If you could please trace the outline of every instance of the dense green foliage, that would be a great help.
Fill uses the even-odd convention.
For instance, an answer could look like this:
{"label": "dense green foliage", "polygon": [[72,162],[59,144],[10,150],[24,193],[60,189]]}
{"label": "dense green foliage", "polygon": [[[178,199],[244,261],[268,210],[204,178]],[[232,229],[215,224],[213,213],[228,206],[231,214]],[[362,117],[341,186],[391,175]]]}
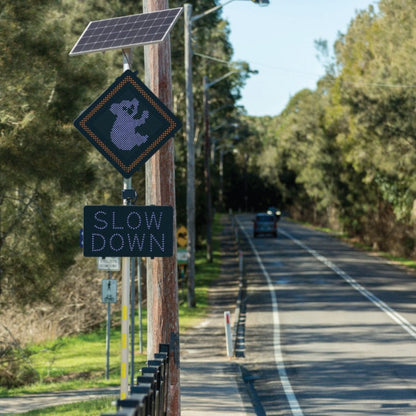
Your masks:
{"label": "dense green foliage", "polygon": [[[268,122],[262,160],[268,162],[262,174],[279,184],[285,205],[290,208],[293,215],[325,225],[341,228],[350,234],[375,247],[408,256],[415,255],[415,202],[416,198],[415,165],[416,82],[415,59],[416,40],[415,35],[416,12],[412,0],[380,0],[379,7],[359,12],[351,22],[346,34],[340,35],[334,47],[334,59],[327,64],[327,75],[320,80],[315,91],[303,90],[294,96],[282,114]],[[316,42],[321,52],[325,52],[325,42]]]}
{"label": "dense green foliage", "polygon": [[[415,162],[415,131],[416,73],[414,67],[416,40],[414,31],[416,12],[411,0],[380,0],[378,7],[359,12],[351,22],[347,32],[339,36],[331,59],[325,41],[317,40],[316,44],[326,63],[327,72],[314,90],[300,90],[277,117],[249,117],[236,104],[245,81],[252,72],[247,63],[239,62],[231,65],[236,72],[210,88],[211,163],[213,200],[216,209],[264,210],[268,205],[279,205],[293,216],[341,229],[366,243],[399,255],[414,256],[416,207]],[[141,2],[130,0],[0,0],[0,301],[13,300],[29,302],[54,298],[54,289],[78,251],[78,232],[82,222],[82,205],[96,203],[120,203],[121,177],[72,126],[72,120],[121,73],[121,51],[71,57],[67,54],[90,20],[142,12]],[[195,22],[193,30],[193,79],[195,118],[197,222],[198,244],[203,242],[205,219],[203,114],[202,77],[214,80],[229,72],[233,51],[228,39],[229,27],[217,11]],[[171,33],[174,112],[185,121],[184,29],[181,18]],[[175,136],[177,224],[186,224],[186,144],[184,129]],[[142,170],[133,176],[133,184],[139,195],[139,204],[144,202],[144,175]],[[133,67],[143,79],[143,48],[134,48]],[[192,1],[195,15],[215,6],[214,0]],[[179,1],[170,1],[170,7],[181,6]]]}
{"label": "dense green foliage", "polygon": [[[140,13],[142,9],[141,2],[130,0],[0,0],[0,289],[0,300],[15,300],[24,304],[53,297],[56,284],[73,261],[74,255],[79,249],[79,230],[82,225],[82,206],[93,203],[120,203],[122,180],[115,170],[73,127],[72,120],[120,74],[122,66],[122,51],[117,51],[69,57],[68,53],[90,20]],[[231,62],[232,48],[228,40],[228,25],[221,18],[220,12],[215,12],[195,24],[194,36],[195,50],[227,62]],[[211,121],[213,126],[232,116],[239,91],[250,71],[247,64],[237,63],[232,66],[239,71],[210,89],[212,110],[217,110]],[[202,195],[201,119],[203,75],[214,80],[230,70],[225,63],[203,58],[196,54],[194,58],[195,113],[197,118],[198,190]],[[171,36],[174,111],[180,119],[185,120],[184,58],[183,53],[184,34],[182,18],[176,25]],[[185,223],[186,146],[183,130],[175,137],[178,224]],[[133,48],[133,68],[143,80],[143,48]],[[139,194],[139,203],[144,201],[144,172],[138,172],[133,178],[133,185]],[[194,14],[215,6],[214,0],[194,1]],[[198,208],[198,224],[205,224],[202,202]],[[170,8],[182,5],[177,1],[171,1]]]}
{"label": "dense green foliage", "polygon": [[88,161],[88,146],[80,141],[69,124],[72,118],[91,94],[78,80],[96,89],[105,80],[105,74],[90,69],[98,64],[100,59],[94,58],[82,62],[77,66],[68,59],[65,41],[67,37],[62,12],[58,13],[56,1],[18,1],[1,1],[0,16],[0,82],[1,88],[0,135],[0,288],[18,298],[27,301],[46,296],[52,289],[60,274],[72,261],[77,244],[78,212],[80,198],[94,182],[93,166]]}

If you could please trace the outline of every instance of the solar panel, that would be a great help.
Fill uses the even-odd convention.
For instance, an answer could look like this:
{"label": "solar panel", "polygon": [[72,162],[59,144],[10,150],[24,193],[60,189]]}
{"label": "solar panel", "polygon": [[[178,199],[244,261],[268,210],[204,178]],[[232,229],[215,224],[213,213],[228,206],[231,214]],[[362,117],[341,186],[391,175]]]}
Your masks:
{"label": "solar panel", "polygon": [[90,22],[79,39],[72,49],[69,55],[75,55],[114,49],[127,48],[135,46],[161,42],[165,39],[182,12],[183,8],[176,8],[146,13],[126,16],[94,21]]}

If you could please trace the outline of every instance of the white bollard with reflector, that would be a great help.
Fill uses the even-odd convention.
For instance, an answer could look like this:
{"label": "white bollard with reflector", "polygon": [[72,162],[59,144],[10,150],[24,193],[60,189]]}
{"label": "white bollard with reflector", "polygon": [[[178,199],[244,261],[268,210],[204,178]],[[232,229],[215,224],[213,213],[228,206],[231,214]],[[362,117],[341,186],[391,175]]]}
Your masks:
{"label": "white bollard with reflector", "polygon": [[225,325],[226,343],[227,357],[231,358],[233,355],[232,337],[231,330],[231,320],[230,313],[231,312],[228,311],[224,312],[224,323]]}

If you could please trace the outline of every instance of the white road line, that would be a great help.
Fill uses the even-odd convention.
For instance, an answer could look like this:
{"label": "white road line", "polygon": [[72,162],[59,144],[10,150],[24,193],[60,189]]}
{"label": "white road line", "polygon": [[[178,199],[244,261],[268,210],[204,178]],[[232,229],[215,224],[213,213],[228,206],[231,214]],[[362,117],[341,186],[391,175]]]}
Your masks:
{"label": "white road line", "polygon": [[244,233],[255,255],[259,265],[267,281],[269,291],[271,296],[274,328],[273,329],[274,354],[277,368],[280,379],[287,399],[293,416],[303,416],[303,413],[298,402],[295,394],[293,390],[286,371],[281,348],[280,335],[280,323],[278,309],[278,303],[276,297],[275,290],[271,279],[261,260],[261,259],[251,239],[242,226],[239,220],[237,219],[240,228]]}
{"label": "white road line", "polygon": [[416,327],[414,326],[401,315],[372,293],[365,288],[354,279],[328,259],[295,238],[287,232],[281,229],[278,231],[290,239],[328,267],[341,277],[354,288],[390,317],[394,321],[398,324],[416,340]]}

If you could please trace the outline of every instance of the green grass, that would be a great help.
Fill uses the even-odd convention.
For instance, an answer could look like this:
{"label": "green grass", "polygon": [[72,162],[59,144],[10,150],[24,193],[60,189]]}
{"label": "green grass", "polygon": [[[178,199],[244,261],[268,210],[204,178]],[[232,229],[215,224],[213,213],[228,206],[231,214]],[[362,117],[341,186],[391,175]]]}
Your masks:
{"label": "green grass", "polygon": [[[28,394],[98,387],[114,386],[120,383],[120,342],[121,336],[119,328],[112,328],[110,338],[110,355],[109,380],[105,380],[106,354],[106,330],[98,330],[91,333],[71,337],[61,338],[51,343],[30,346],[26,349],[31,354],[29,359],[32,366],[39,375],[39,382],[12,389],[0,388],[0,397]],[[138,370],[145,364],[146,356],[136,352],[135,366]],[[135,351],[139,351],[138,337],[136,337]]]}
{"label": "green grass", "polygon": [[[29,358],[32,366],[38,373],[40,378],[39,382],[22,387],[11,389],[0,388],[0,397],[88,388],[112,386],[120,386],[120,342],[121,336],[119,327],[111,327],[110,344],[110,365],[109,380],[105,380],[106,346],[106,323],[104,322],[101,328],[86,334],[58,339],[52,342],[28,346]],[[208,292],[210,285],[219,277],[220,263],[220,244],[217,237],[221,231],[218,215],[213,223],[213,263],[207,263],[205,249],[197,250],[195,264],[195,294],[197,306],[193,308],[187,307],[186,296],[186,289],[179,288],[180,305],[179,310],[179,324],[181,333],[194,326],[205,317],[208,309]],[[97,416],[104,412],[114,411],[114,406],[110,404],[113,399],[105,398],[81,403],[46,408],[36,411],[23,413],[30,416],[41,415],[48,416],[58,414],[68,416],[82,415]],[[135,352],[136,350],[135,372],[145,365],[146,355],[137,353],[139,349],[139,340],[138,331],[136,327]],[[143,344],[146,345],[146,308],[143,307]],[[113,318],[115,322],[119,322],[119,312],[113,310]]]}
{"label": "green grass", "polygon": [[58,414],[61,416],[99,416],[103,413],[114,412],[115,408],[114,403],[113,405],[114,398],[102,398],[104,399],[90,400],[71,404],[56,406],[49,407],[41,409],[18,414],[15,416],[43,416],[54,415]]}

